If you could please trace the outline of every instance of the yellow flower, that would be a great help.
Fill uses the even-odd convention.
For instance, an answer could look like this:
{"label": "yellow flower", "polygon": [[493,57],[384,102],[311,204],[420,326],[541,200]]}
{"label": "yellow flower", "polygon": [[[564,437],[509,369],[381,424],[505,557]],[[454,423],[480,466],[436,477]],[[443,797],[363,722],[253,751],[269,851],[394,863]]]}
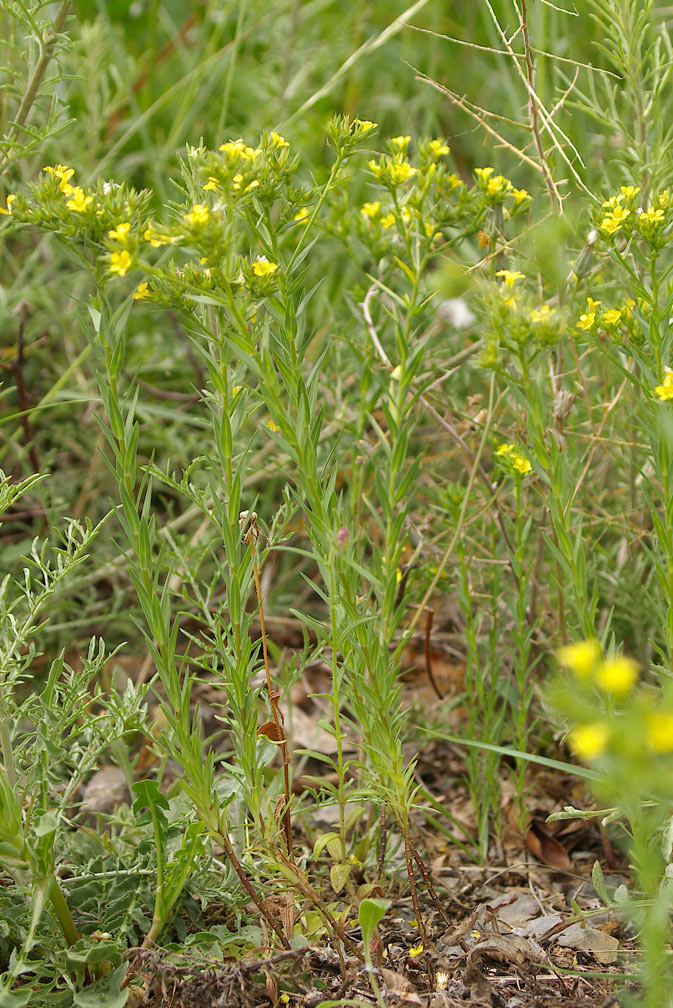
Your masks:
{"label": "yellow flower", "polygon": [[551,309],[549,305],[543,304],[540,308],[532,309],[530,318],[533,323],[542,323],[550,320],[551,313]]}
{"label": "yellow flower", "polygon": [[609,214],[602,219],[599,225],[599,229],[608,235],[613,235],[616,231],[620,229],[621,225],[619,221],[615,219],[613,215]]}
{"label": "yellow flower", "polygon": [[362,207],[360,212],[362,216],[371,220],[375,220],[380,214],[381,208],[381,204],[378,200],[373,202],[366,202]]}
{"label": "yellow flower", "polygon": [[581,315],[577,323],[576,322],[577,328],[587,331],[591,330],[595,323],[596,317],[594,312],[588,312]]}
{"label": "yellow flower", "polygon": [[242,386],[233,386],[232,391],[232,398],[235,398],[240,392],[242,388]]}
{"label": "yellow flower", "polygon": [[525,475],[531,471],[532,471],[532,466],[529,460],[523,456],[517,453],[513,453],[511,458],[514,469],[521,475]]}
{"label": "yellow flower", "polygon": [[512,184],[506,177],[499,175],[489,179],[486,184],[486,189],[489,196],[494,197],[503,196],[513,188]]}
{"label": "yellow flower", "polygon": [[416,169],[411,166],[409,162],[403,161],[404,162],[391,164],[388,173],[390,181],[393,186],[398,186],[416,174]]}
{"label": "yellow flower", "polygon": [[605,215],[599,226],[602,231],[608,235],[612,235],[621,228],[623,222],[631,215],[631,211],[616,203],[608,214]]}
{"label": "yellow flower", "polygon": [[232,160],[238,157],[242,157],[247,160],[252,161],[258,154],[260,149],[254,149],[248,146],[240,138],[235,141],[228,141],[220,146],[219,150],[226,154]]}
{"label": "yellow flower", "polygon": [[628,298],[625,303],[621,310],[623,317],[630,320],[632,317],[632,309],[635,307],[636,303],[634,299]]}
{"label": "yellow flower", "polygon": [[390,139],[390,146],[401,153],[406,152],[411,140],[410,136],[401,135]]}
{"label": "yellow flower", "polygon": [[602,321],[605,326],[611,328],[617,325],[621,319],[621,310],[615,309],[608,309],[603,314]]}
{"label": "yellow flower", "polygon": [[456,173],[453,173],[447,177],[447,181],[451,186],[452,190],[459,187],[463,184],[462,181]]}
{"label": "yellow flower", "polygon": [[218,180],[214,177],[210,176],[205,184],[204,183],[203,190],[206,191],[216,191],[220,188],[220,184]]}
{"label": "yellow flower", "polygon": [[378,128],[378,124],[371,121],[354,118],[352,125],[354,127],[358,127],[361,131],[365,132],[369,132],[373,130]]}
{"label": "yellow flower", "polygon": [[624,655],[616,655],[602,661],[598,666],[595,673],[596,683],[606,691],[617,694],[621,694],[629,692],[638,677],[639,666],[635,660]]}
{"label": "yellow flower", "polygon": [[271,431],[275,433],[280,431],[280,427],[271,419],[266,422],[266,427]]}
{"label": "yellow flower", "polygon": [[0,208],[0,214],[5,215],[11,215],[12,212],[11,207],[12,202],[18,197],[14,194],[9,194],[6,199],[6,209],[1,207]]}
{"label": "yellow flower", "polygon": [[43,170],[54,177],[59,178],[59,187],[62,192],[69,194],[74,191],[74,187],[69,184],[69,180],[74,174],[74,169],[58,163],[56,166],[46,166]]}
{"label": "yellow flower", "polygon": [[659,385],[654,388],[654,392],[661,401],[667,401],[673,399],[673,369],[666,367],[665,370],[665,374],[662,385]]}
{"label": "yellow flower", "polygon": [[602,301],[595,300],[589,296],[587,298],[587,307],[588,311],[595,311],[596,308],[602,305]]}
{"label": "yellow flower", "polygon": [[279,266],[275,263],[267,260],[266,256],[258,256],[252,267],[255,275],[261,278],[272,276],[277,270]]}
{"label": "yellow flower", "polygon": [[621,193],[625,199],[630,200],[635,198],[639,194],[641,190],[639,186],[629,185],[627,186],[620,186]]}
{"label": "yellow flower", "polygon": [[112,273],[117,274],[121,277],[125,276],[132,266],[132,258],[130,254],[126,249],[121,251],[110,254],[108,269]]}
{"label": "yellow flower", "polygon": [[286,141],[284,137],[275,131],[271,131],[272,147],[274,149],[280,149],[289,147],[289,143]]}
{"label": "yellow flower", "polygon": [[640,215],[640,220],[653,225],[660,223],[664,218],[664,213],[663,209],[656,209],[652,207],[645,211]]}
{"label": "yellow flower", "polygon": [[485,185],[487,181],[494,172],[494,168],[490,166],[479,168],[475,169],[475,174],[479,182]]}
{"label": "yellow flower", "polygon": [[578,678],[585,679],[590,677],[601,655],[600,643],[595,639],[590,639],[563,646],[556,651],[556,657],[559,664],[571,670]]}
{"label": "yellow flower", "polygon": [[513,198],[515,208],[520,205],[527,200],[532,199],[526,189],[521,189],[513,188],[510,190],[510,194]]}
{"label": "yellow flower", "polygon": [[656,753],[666,753],[673,752],[673,714],[669,713],[652,713],[647,717],[646,728],[646,736],[649,747]]}
{"label": "yellow flower", "polygon": [[606,749],[609,741],[610,733],[608,725],[603,722],[595,722],[578,726],[569,733],[569,743],[576,755],[583,759],[591,761],[600,756]]}
{"label": "yellow flower", "polygon": [[395,217],[393,213],[390,213],[381,218],[380,222],[382,227],[387,230],[391,228],[395,225]]}
{"label": "yellow flower", "polygon": [[145,231],[143,237],[148,242],[154,247],[159,247],[169,243],[170,239],[163,236],[152,227],[150,226]]}
{"label": "yellow flower", "polygon": [[108,236],[111,240],[116,241],[123,245],[127,245],[127,237],[131,229],[131,224],[128,222],[121,222],[116,228],[109,231]]}
{"label": "yellow flower", "polygon": [[447,156],[450,152],[450,148],[445,142],[439,139],[433,139],[428,142],[428,149],[433,159],[437,159],[442,156]]}
{"label": "yellow flower", "polygon": [[132,295],[134,300],[141,300],[148,297],[149,295],[148,283],[145,281],[140,283]]}
{"label": "yellow flower", "polygon": [[517,280],[525,278],[525,275],[519,271],[511,271],[507,269],[503,269],[496,272],[496,276],[503,278],[505,289],[512,290]]}
{"label": "yellow flower", "polygon": [[92,195],[86,195],[81,187],[74,187],[71,192],[71,197],[66,203],[66,207],[71,210],[78,213],[84,213],[93,201]]}
{"label": "yellow flower", "polygon": [[612,211],[616,208],[620,207],[620,205],[624,197],[624,194],[612,195],[608,200],[602,202],[602,208]]}
{"label": "yellow flower", "polygon": [[532,471],[532,466],[529,460],[518,452],[513,444],[503,444],[496,450],[496,455],[504,458],[511,466],[515,473],[523,476]]}
{"label": "yellow flower", "polygon": [[415,958],[421,955],[424,951],[424,947],[422,941],[421,943],[413,947],[408,950],[408,954],[410,958]]}
{"label": "yellow flower", "polygon": [[205,204],[194,204],[190,212],[184,215],[184,220],[193,227],[201,227],[208,223],[210,216],[210,208]]}
{"label": "yellow flower", "polygon": [[657,199],[657,203],[659,207],[663,208],[667,208],[670,204],[671,198],[670,189],[664,189],[659,195]]}
{"label": "yellow flower", "polygon": [[310,208],[302,208],[296,212],[293,218],[294,222],[300,222],[308,219],[310,215]]}

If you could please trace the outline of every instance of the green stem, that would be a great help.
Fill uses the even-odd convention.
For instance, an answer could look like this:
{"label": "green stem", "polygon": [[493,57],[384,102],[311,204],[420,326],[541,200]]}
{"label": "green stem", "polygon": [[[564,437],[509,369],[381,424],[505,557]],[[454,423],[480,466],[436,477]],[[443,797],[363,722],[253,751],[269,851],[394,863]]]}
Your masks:
{"label": "green stem", "polygon": [[76,927],[69,907],[55,875],[51,875],[45,880],[48,887],[48,893],[49,897],[65,938],[70,946],[74,945],[79,939],[79,934]]}

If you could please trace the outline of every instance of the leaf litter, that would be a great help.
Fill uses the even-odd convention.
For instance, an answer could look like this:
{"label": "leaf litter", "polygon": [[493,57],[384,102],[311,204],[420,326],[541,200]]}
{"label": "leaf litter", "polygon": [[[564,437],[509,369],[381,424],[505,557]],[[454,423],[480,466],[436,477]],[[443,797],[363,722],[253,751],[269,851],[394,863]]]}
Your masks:
{"label": "leaf litter", "polygon": [[[625,866],[613,872],[615,855],[610,847],[607,865],[605,840],[596,822],[577,819],[547,823],[547,816],[560,809],[577,784],[535,767],[530,775],[526,822],[518,822],[506,766],[501,783],[503,831],[501,841],[493,843],[493,860],[487,865],[476,864],[467,847],[451,844],[419,807],[413,825],[443,909],[443,915],[426,895],[421,901],[427,945],[419,944],[419,929],[405,877],[402,847],[393,830],[388,837],[386,894],[392,902],[378,928],[375,978],[384,1006],[422,1005],[431,1008],[538,1006],[542,1008],[604,1008],[617,1003],[614,981],[629,982],[628,963],[635,955],[635,938],[613,911],[605,907],[592,882],[592,865],[603,861],[605,884],[612,890],[629,879]],[[313,1008],[332,1000],[376,1006],[377,1001],[366,964],[334,947],[328,937],[278,953],[263,944],[241,955],[216,959],[160,949],[128,950],[132,967],[128,1004],[134,1008],[253,1008],[284,1005]],[[333,738],[319,723],[324,714],[319,697],[330,671],[316,662],[308,680],[295,684],[286,720],[292,751],[303,751],[302,772],[295,780],[295,793],[307,783],[317,788],[325,767],[309,754],[332,754]],[[448,808],[466,836],[476,836],[475,811],[463,780],[461,757],[450,743],[435,739],[421,752],[417,775],[436,801]],[[330,805],[312,804],[296,817],[297,842],[311,849],[310,837],[334,826],[336,815]],[[269,904],[292,940],[296,913],[295,896],[278,894]],[[454,689],[462,670],[451,663],[435,672],[438,681]],[[349,918],[344,925],[344,935],[355,948],[363,941],[357,922]],[[408,705],[419,705],[418,685],[411,664],[406,687]],[[349,816],[364,826],[368,811],[365,804],[349,803]],[[344,893],[331,875],[335,898]],[[208,928],[209,907],[205,907],[202,928]],[[208,689],[199,696],[200,707],[207,703]],[[369,889],[384,894],[378,883]],[[354,879],[367,884],[362,873]]]}

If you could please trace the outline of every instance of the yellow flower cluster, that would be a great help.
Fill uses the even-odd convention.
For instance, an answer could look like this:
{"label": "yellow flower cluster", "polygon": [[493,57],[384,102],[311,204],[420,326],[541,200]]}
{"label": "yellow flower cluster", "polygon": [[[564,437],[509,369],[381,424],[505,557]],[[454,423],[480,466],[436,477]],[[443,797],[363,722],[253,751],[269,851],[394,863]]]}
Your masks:
{"label": "yellow flower cluster", "polygon": [[238,140],[232,141],[228,141],[219,146],[219,150],[232,160],[240,157],[246,160],[251,161],[255,159],[260,153],[260,148],[253,148],[245,144],[243,140],[239,138]]}
{"label": "yellow flower cluster", "polygon": [[[569,734],[568,738],[575,755],[589,762],[595,760],[605,753],[610,743],[612,734],[609,724],[605,721],[594,721],[575,727]],[[673,713],[663,712],[650,712],[644,718],[644,741],[651,752],[661,755],[673,752]]]}
{"label": "yellow flower cluster", "polygon": [[271,276],[278,270],[278,265],[275,263],[270,261],[264,256],[259,255],[252,266],[253,272],[257,277],[264,278]]}
{"label": "yellow flower cluster", "polygon": [[559,664],[569,669],[580,679],[593,681],[606,692],[618,695],[622,695],[629,692],[637,680],[639,671],[638,663],[633,659],[620,653],[603,659],[599,642],[593,638],[562,647],[555,653]]}
{"label": "yellow flower cluster", "polygon": [[66,201],[66,207],[71,210],[78,213],[85,213],[86,211],[93,202],[93,196],[84,193],[84,190],[80,187],[70,187],[70,194],[71,198]]}
{"label": "yellow flower cluster", "polygon": [[450,153],[450,148],[446,143],[438,139],[434,139],[429,141],[427,146],[431,156],[435,160]]}
{"label": "yellow flower cluster", "polygon": [[392,150],[403,154],[407,151],[411,140],[411,136],[405,135],[403,136],[399,136],[392,138],[389,142]]}
{"label": "yellow flower cluster", "polygon": [[207,204],[194,204],[190,212],[184,215],[184,220],[191,226],[199,228],[207,224],[210,218],[210,209]]}
{"label": "yellow flower cluster", "polygon": [[525,475],[532,471],[532,466],[529,460],[517,451],[515,445],[503,443],[496,451],[496,455],[502,458],[511,468],[514,473],[521,476]]}
{"label": "yellow flower cluster", "polygon": [[552,313],[550,305],[544,304],[537,308],[533,309],[530,314],[531,323],[540,324],[550,321]]}
{"label": "yellow flower cluster", "polygon": [[361,215],[367,219],[373,221],[380,217],[381,211],[381,203],[377,200],[372,202],[366,202],[361,209]]}
{"label": "yellow flower cluster", "polygon": [[609,210],[603,217],[599,225],[600,230],[607,236],[613,236],[617,231],[621,230],[623,224],[631,215],[631,210],[620,205],[619,200],[624,197],[614,197],[602,205]]}
{"label": "yellow flower cluster", "polygon": [[495,175],[493,166],[474,169],[478,185],[494,203],[502,203],[506,197],[512,197],[514,209],[532,200],[526,189],[515,188],[510,180],[502,175]]}

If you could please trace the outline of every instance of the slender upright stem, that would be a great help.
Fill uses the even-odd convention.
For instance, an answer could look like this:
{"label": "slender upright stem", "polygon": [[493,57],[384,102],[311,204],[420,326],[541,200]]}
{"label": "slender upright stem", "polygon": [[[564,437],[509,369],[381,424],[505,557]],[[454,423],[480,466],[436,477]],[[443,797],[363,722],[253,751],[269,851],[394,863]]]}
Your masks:
{"label": "slender upright stem", "polygon": [[47,35],[46,40],[41,40],[41,52],[13,121],[4,140],[8,151],[0,162],[0,176],[4,173],[11,160],[10,148],[12,142],[26,123],[33,105],[37,97],[48,65],[52,56],[58,34],[63,30],[71,5],[71,0],[62,0],[57,11],[53,24]]}

